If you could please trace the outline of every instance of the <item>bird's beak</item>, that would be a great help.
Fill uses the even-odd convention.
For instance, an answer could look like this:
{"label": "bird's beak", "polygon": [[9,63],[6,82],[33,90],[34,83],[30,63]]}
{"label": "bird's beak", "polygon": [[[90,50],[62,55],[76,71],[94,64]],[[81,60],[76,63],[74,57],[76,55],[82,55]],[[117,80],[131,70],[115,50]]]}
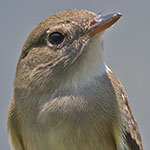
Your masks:
{"label": "bird's beak", "polygon": [[103,31],[113,25],[122,15],[119,13],[112,13],[114,14],[110,14],[105,16],[98,15],[100,16],[94,18],[91,22],[90,26],[91,26],[87,33],[88,36],[89,34],[89,37],[92,37],[98,33],[102,32]]}

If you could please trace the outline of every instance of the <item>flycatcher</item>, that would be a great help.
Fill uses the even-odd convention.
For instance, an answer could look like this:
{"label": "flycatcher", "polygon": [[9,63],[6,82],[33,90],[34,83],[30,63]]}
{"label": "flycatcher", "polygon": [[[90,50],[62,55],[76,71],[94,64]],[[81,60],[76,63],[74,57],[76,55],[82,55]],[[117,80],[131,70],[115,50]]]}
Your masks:
{"label": "flycatcher", "polygon": [[141,140],[138,128],[135,120],[129,106],[127,96],[120,82],[109,68],[105,64],[103,58],[103,35],[104,31],[116,22],[121,16],[120,12],[104,16],[85,10],[69,10],[58,13],[53,16],[48,18],[35,27],[28,37],[23,47],[22,52],[17,65],[16,73],[14,83],[14,93],[9,107],[7,125],[10,140],[12,149],[17,150],[142,150]]}

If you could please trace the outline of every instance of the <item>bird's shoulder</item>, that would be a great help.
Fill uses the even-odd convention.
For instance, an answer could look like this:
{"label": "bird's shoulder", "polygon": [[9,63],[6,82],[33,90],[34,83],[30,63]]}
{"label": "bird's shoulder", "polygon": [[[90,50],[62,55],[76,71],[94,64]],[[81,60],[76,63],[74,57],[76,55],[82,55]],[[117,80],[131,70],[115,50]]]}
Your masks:
{"label": "bird's shoulder", "polygon": [[121,113],[121,117],[122,117],[124,121],[125,135],[125,141],[128,147],[130,147],[131,150],[142,150],[142,144],[141,137],[139,131],[138,126],[132,113],[130,108],[127,95],[120,81],[119,80],[110,69],[107,69],[107,75],[110,80],[114,90],[115,90],[117,102]]}

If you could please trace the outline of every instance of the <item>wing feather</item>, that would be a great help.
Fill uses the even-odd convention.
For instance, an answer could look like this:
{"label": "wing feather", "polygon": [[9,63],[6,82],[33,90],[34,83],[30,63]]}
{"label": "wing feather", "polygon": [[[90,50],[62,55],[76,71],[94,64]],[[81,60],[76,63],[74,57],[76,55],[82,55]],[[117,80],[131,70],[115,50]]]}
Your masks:
{"label": "wing feather", "polygon": [[128,98],[126,93],[121,83],[113,73],[112,71],[108,69],[107,72],[107,74],[108,76],[111,81],[113,87],[114,87],[117,99],[117,100],[121,114],[121,115],[123,122],[125,130],[125,142],[129,148],[129,149],[134,150],[143,150],[142,145],[141,137],[139,131],[138,126],[132,113],[128,102]]}
{"label": "wing feather", "polygon": [[7,130],[9,135],[9,139],[11,143],[11,149],[20,150],[24,150],[23,142],[21,137],[18,131],[17,122],[18,122],[17,119],[14,107],[15,105],[14,99],[12,98],[9,108],[7,119]]}

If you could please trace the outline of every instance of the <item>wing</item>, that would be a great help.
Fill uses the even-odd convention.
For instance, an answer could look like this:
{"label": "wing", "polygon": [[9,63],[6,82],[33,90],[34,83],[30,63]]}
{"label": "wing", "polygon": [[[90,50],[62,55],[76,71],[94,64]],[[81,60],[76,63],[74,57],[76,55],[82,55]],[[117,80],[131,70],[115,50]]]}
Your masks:
{"label": "wing", "polygon": [[10,104],[7,118],[7,129],[9,137],[9,139],[11,143],[11,149],[18,150],[24,150],[22,139],[20,135],[19,136],[18,128],[16,123],[18,122],[17,119],[15,112],[14,105],[15,107],[14,100],[15,99],[12,99]]}
{"label": "wing", "polygon": [[138,127],[134,117],[132,113],[128,102],[128,98],[122,85],[115,75],[113,74],[111,70],[108,69],[107,72],[107,74],[109,78],[111,81],[113,88],[114,86],[115,91],[118,104],[120,109],[121,115],[121,116],[124,121],[125,135],[125,140],[127,147],[132,150],[143,150],[142,145],[142,143]]}

